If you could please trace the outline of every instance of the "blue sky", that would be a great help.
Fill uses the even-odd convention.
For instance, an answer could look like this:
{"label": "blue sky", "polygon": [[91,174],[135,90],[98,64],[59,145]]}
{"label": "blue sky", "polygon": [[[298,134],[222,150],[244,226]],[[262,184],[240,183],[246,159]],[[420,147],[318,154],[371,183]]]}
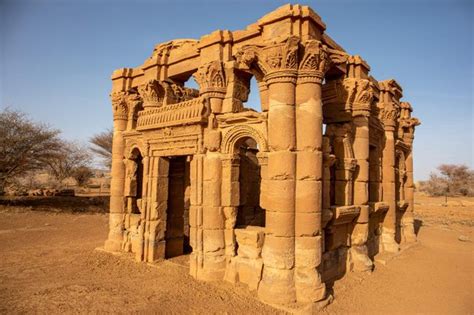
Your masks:
{"label": "blue sky", "polygon": [[[137,1],[85,0],[81,1],[51,0],[10,1],[0,0],[0,106],[22,110],[36,120],[43,121],[62,130],[64,138],[83,141],[112,125],[112,114],[108,95],[111,87],[110,75],[115,68],[139,66],[151,54],[155,44],[176,38],[197,38],[216,29],[241,29],[287,1]],[[415,148],[415,180],[426,179],[434,168],[441,163],[463,163],[473,167],[473,1],[401,1],[335,1],[321,0],[297,2],[310,6],[320,15],[327,26],[327,33],[352,54],[359,54],[372,66],[371,74],[379,80],[394,78],[404,87],[404,100],[411,102],[415,110],[414,115],[423,121],[416,131]],[[255,96],[248,103],[258,101]]]}

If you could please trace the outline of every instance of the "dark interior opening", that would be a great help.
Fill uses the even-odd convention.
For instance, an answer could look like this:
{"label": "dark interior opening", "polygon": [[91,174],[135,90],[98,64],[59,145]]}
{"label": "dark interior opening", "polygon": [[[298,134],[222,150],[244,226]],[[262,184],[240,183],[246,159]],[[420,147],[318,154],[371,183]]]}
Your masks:
{"label": "dark interior opening", "polygon": [[256,141],[251,138],[247,138],[240,140],[237,147],[239,156],[239,180],[240,200],[237,215],[236,226],[265,226],[265,211],[260,206],[260,202],[261,168],[258,161],[257,154],[259,151]]}
{"label": "dark interior opening", "polygon": [[186,156],[169,157],[170,164],[169,165],[168,186],[167,219],[165,237],[166,243],[165,258],[170,258],[192,252],[192,249],[189,243],[189,188],[190,184],[189,175],[189,163]]}

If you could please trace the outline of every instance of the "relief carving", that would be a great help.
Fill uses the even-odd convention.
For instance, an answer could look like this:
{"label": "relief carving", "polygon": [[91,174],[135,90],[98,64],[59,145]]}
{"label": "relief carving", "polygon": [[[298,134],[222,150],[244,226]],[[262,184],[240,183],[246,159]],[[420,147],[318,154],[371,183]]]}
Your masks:
{"label": "relief carving", "polygon": [[129,110],[127,102],[127,93],[125,92],[115,92],[110,95],[111,99],[114,120],[127,120]]}
{"label": "relief carving", "polygon": [[194,89],[191,89],[183,87],[170,81],[151,80],[146,83],[138,87],[138,91],[143,100],[143,106],[145,109],[152,108],[158,108],[164,106],[162,105],[174,104],[188,100],[189,100],[198,96],[198,91]]}
{"label": "relief carving", "polygon": [[299,38],[295,36],[290,36],[288,39],[280,43],[271,43],[265,46],[255,46],[257,45],[244,46],[235,56],[239,69],[249,70],[253,67],[257,67],[261,73],[265,76],[264,81],[275,79],[286,76],[290,77],[296,75],[296,73],[298,62],[298,52]]}
{"label": "relief carving", "polygon": [[201,66],[200,66],[197,72],[193,74],[193,76],[200,87],[200,93],[202,94],[208,92],[218,92],[225,93],[226,89],[226,83],[223,65],[220,61],[214,61]]}

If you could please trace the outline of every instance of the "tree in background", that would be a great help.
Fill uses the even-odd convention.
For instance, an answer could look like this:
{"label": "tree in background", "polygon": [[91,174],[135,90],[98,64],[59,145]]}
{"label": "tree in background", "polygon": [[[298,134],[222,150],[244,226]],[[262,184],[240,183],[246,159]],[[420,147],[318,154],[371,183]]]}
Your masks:
{"label": "tree in background", "polygon": [[80,166],[73,171],[72,176],[76,181],[77,185],[82,187],[83,186],[87,184],[88,182],[94,175],[93,171],[88,167],[86,166]]}
{"label": "tree in background", "polygon": [[109,169],[111,168],[112,158],[112,152],[113,130],[108,128],[106,131],[99,133],[95,135],[89,140],[92,145],[90,149],[94,153],[103,160],[105,167]]}
{"label": "tree in background", "polygon": [[474,196],[474,171],[465,165],[459,165],[443,164],[437,167],[438,173],[431,173],[428,181],[421,182],[420,190],[427,193],[432,196]]}
{"label": "tree in background", "polygon": [[48,161],[57,157],[61,153],[63,145],[61,140],[58,136],[60,132],[56,129],[52,129],[47,125],[32,121],[22,112],[5,109],[0,112],[0,193],[2,193],[8,184],[20,176],[24,175],[29,172],[42,169],[47,166]]}
{"label": "tree in background", "polygon": [[56,180],[58,185],[61,186],[64,180],[69,177],[74,177],[77,171],[83,172],[86,167],[92,173],[89,167],[91,160],[91,156],[87,148],[77,143],[73,142],[63,141],[63,144],[59,154],[47,160],[47,169],[51,176]]}

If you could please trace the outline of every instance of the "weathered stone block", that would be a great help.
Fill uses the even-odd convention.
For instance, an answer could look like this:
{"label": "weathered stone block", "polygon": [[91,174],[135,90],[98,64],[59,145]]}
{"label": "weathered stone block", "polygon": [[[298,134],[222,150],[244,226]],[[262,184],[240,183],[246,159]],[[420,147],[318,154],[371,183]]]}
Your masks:
{"label": "weathered stone block", "polygon": [[319,181],[302,180],[304,181],[296,181],[296,190],[295,211],[298,213],[307,212],[321,212],[322,200],[322,183]]}
{"label": "weathered stone block", "polygon": [[239,246],[244,245],[252,246],[255,247],[260,248],[263,246],[264,240],[265,235],[263,227],[249,226],[245,228],[238,228],[234,230],[236,237],[237,241],[239,244]]}
{"label": "weathered stone block", "polygon": [[318,151],[298,151],[297,155],[296,170],[296,178],[299,180],[322,180],[322,169],[323,171],[322,162],[322,152]]}
{"label": "weathered stone block", "polygon": [[223,230],[203,230],[203,239],[204,251],[206,254],[210,254],[212,255],[221,253],[223,256],[225,247],[224,238],[224,234]]}
{"label": "weathered stone block", "polygon": [[[304,236],[315,236],[321,233],[321,228],[322,216],[320,212],[308,212],[310,213],[302,212],[298,212],[295,216],[295,236],[299,237]],[[268,217],[268,211],[267,213],[267,219]]]}
{"label": "weathered stone block", "polygon": [[237,216],[237,207],[223,207],[223,211],[225,220],[225,228],[228,229],[232,229],[235,227]]}
{"label": "weathered stone block", "polygon": [[263,258],[266,266],[279,269],[290,269],[294,267],[295,252],[294,243],[294,237],[278,237],[271,235],[266,235],[265,242],[262,253]]}
{"label": "weathered stone block", "polygon": [[280,180],[293,179],[295,178],[296,168],[296,155],[294,152],[286,151],[280,151],[276,152],[269,152],[268,157],[267,178],[270,179]]}
{"label": "weathered stone block", "polygon": [[222,185],[221,194],[222,197],[221,202],[223,206],[237,206],[239,205],[240,197],[240,183],[237,181],[228,183],[230,182],[225,183],[225,181]]}
{"label": "weathered stone block", "polygon": [[221,204],[221,186],[219,182],[208,181],[204,181],[203,186],[203,194],[205,197],[203,200],[203,204],[209,206],[220,206]]}
{"label": "weathered stone block", "polygon": [[265,201],[265,205],[268,210],[277,211],[288,212],[292,212],[295,206],[294,200],[295,186],[295,180],[267,180],[265,192],[266,196]]}
{"label": "weathered stone block", "polygon": [[271,150],[271,151],[290,150],[294,150],[296,140],[295,136],[296,134],[294,120],[295,122],[295,115],[294,106],[276,104],[278,105],[272,105],[272,100],[270,100],[270,108],[268,116],[268,121],[269,135],[268,144]]}
{"label": "weathered stone block", "polygon": [[247,284],[250,290],[257,290],[261,277],[263,267],[263,263],[262,259],[249,259],[237,257],[236,260],[238,267],[238,272],[239,282]]}
{"label": "weathered stone block", "polygon": [[203,177],[204,181],[220,181],[221,179],[221,171],[222,173],[221,161],[219,157],[218,156],[208,155],[204,160],[204,164]]}
{"label": "weathered stone block", "polygon": [[283,269],[273,268],[265,264],[263,270],[262,275],[262,279],[259,284],[258,289],[258,297],[265,302],[269,303],[273,303],[277,301],[282,304],[292,303],[296,301],[296,294],[294,284],[294,270],[287,270]]}
{"label": "weathered stone block", "polygon": [[316,236],[312,237],[295,237],[295,252],[296,256],[295,261],[295,267],[315,268],[320,265],[321,261],[322,249],[322,240],[320,236]]}
{"label": "weathered stone block", "polygon": [[295,212],[287,212],[273,211],[267,210],[265,214],[265,226],[267,235],[282,236],[287,237],[291,237],[295,235],[295,225],[290,224],[295,221]]}
{"label": "weathered stone block", "polygon": [[223,229],[224,227],[224,214],[221,207],[204,206],[203,209],[203,228],[206,229]]}

